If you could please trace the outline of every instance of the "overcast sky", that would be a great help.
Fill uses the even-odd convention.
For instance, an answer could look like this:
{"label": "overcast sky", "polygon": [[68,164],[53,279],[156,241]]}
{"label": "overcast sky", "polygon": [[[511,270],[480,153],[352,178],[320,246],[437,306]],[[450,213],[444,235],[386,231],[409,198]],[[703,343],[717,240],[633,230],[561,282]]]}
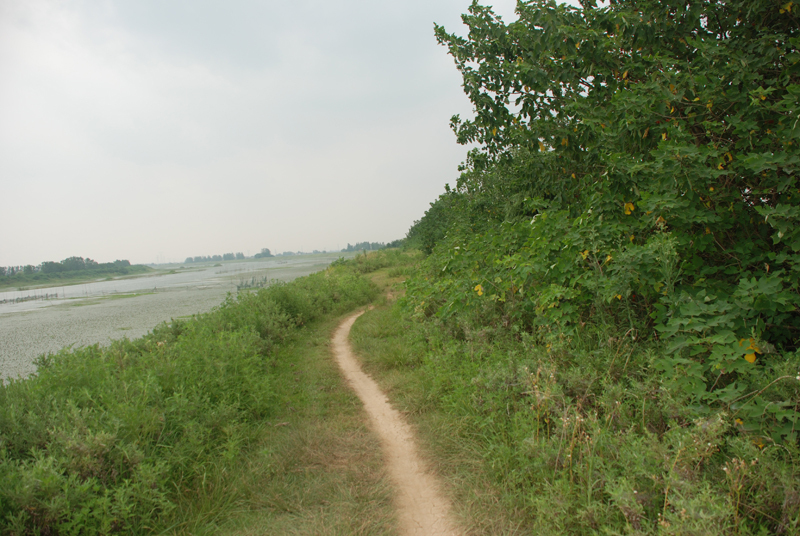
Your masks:
{"label": "overcast sky", "polygon": [[[460,14],[466,11],[470,0],[294,0],[290,1],[206,0],[0,0],[0,265],[36,264],[75,255],[106,262],[121,258],[136,263],[182,261],[188,256],[243,252],[332,249],[363,240],[385,242],[402,237],[449,182],[454,184],[467,149],[457,145],[447,123],[454,113],[472,113],[451,57],[432,35],[434,21],[463,35]],[[485,1],[508,21],[513,20],[513,0]]]}

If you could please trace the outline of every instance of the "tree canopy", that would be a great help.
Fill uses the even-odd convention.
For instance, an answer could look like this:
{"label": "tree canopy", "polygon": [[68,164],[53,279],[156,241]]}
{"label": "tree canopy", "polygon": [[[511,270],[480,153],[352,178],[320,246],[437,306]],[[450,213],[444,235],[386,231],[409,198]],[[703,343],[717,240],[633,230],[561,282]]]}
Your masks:
{"label": "tree canopy", "polygon": [[774,439],[796,437],[797,397],[779,389],[747,397],[782,376],[794,378],[800,334],[800,224],[800,187],[797,183],[800,97],[797,4],[768,0],[613,0],[605,8],[587,0],[579,8],[538,0],[517,3],[518,20],[507,25],[487,7],[474,3],[463,19],[470,32],[464,38],[436,26],[436,36],[453,57],[475,111],[474,119],[451,118],[459,143],[474,144],[454,191],[445,193],[408,235],[425,237],[432,253],[430,279],[411,290],[411,297],[442,317],[482,310],[488,298],[498,319],[532,333],[556,329],[568,334],[597,314],[614,317],[634,333],[664,341],[666,351],[657,364],[666,380],[702,407],[725,407],[746,418],[746,427],[768,429]]}

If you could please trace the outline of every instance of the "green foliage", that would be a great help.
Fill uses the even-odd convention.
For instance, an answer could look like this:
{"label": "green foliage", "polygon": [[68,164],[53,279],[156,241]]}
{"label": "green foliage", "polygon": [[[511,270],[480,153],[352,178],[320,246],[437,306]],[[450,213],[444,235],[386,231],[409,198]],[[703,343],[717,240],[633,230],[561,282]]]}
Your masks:
{"label": "green foliage", "polygon": [[[481,472],[493,482],[490,502],[500,500],[511,528],[484,533],[567,534],[795,534],[800,528],[800,451],[795,443],[776,444],[759,437],[735,433],[745,427],[729,414],[717,412],[698,417],[679,394],[665,388],[657,364],[661,350],[658,341],[643,342],[612,324],[589,323],[574,335],[554,334],[545,340],[527,333],[518,334],[464,321],[458,334],[442,330],[437,318],[425,323],[415,322],[402,307],[368,311],[353,327],[352,339],[368,370],[390,388],[394,400],[404,412],[415,417],[419,428],[429,430],[429,441],[437,445],[436,460],[455,460],[458,464],[446,478],[456,486]],[[469,525],[483,523],[489,504],[477,504]],[[468,494],[464,489],[452,490],[458,498]]]}
{"label": "green foliage", "polygon": [[107,348],[93,346],[40,357],[36,376],[0,386],[0,532],[7,534],[90,534],[157,532],[187,521],[193,503],[234,500],[219,491],[248,450],[255,446],[263,423],[281,402],[275,395],[274,383],[289,381],[273,361],[278,346],[295,332],[296,327],[329,314],[338,314],[370,301],[376,294],[375,286],[348,267],[339,267],[283,284],[231,297],[213,311],[188,320],[162,324],[142,339],[117,341]]}
{"label": "green foliage", "polygon": [[144,273],[152,269],[143,265],[132,265],[126,260],[118,260],[108,263],[98,263],[92,259],[79,257],[71,257],[60,262],[47,261],[38,266],[29,265],[22,267],[0,267],[0,286],[19,286],[29,284],[45,284],[49,282],[61,284],[72,281],[83,280],[105,276],[117,276]]}
{"label": "green foliage", "polygon": [[[455,189],[446,191],[409,233],[431,254],[408,283],[404,306],[426,348],[421,366],[414,365],[422,390],[412,411],[428,407],[464,419],[464,440],[475,440],[496,485],[531,532],[575,534],[724,534],[797,533],[800,520],[797,479],[800,414],[800,230],[800,185],[797,180],[800,97],[799,5],[771,0],[615,0],[603,8],[588,0],[579,8],[537,0],[517,2],[518,20],[506,25],[489,9],[475,2],[463,19],[470,31],[464,38],[436,27],[436,36],[454,58],[476,115],[473,120],[451,119],[459,142],[474,144]],[[404,336],[419,344],[409,326]]]}
{"label": "green foliage", "polygon": [[465,122],[456,116],[451,122],[460,142],[481,144],[471,152],[455,190],[446,192],[408,234],[431,253],[424,275],[409,283],[409,303],[420,316],[437,315],[456,335],[470,325],[486,324],[532,334],[543,342],[556,333],[572,336],[588,323],[604,322],[620,326],[636,337],[664,342],[657,365],[666,384],[702,415],[722,409],[768,441],[798,441],[797,353],[799,346],[800,187],[796,180],[800,85],[798,5],[767,0],[684,1],[616,1],[599,9],[589,0],[579,9],[542,0],[517,3],[518,20],[506,25],[489,9],[474,2],[464,19],[470,33],[463,38],[436,27],[437,39],[448,47],[463,77],[464,89],[474,105],[476,118]]}

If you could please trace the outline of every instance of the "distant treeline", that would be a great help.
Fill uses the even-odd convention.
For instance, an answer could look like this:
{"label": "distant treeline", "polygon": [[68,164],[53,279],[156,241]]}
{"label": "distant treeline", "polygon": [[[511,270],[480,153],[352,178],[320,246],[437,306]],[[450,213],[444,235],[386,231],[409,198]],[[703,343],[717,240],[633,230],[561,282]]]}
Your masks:
{"label": "distant treeline", "polygon": [[389,243],[377,242],[363,242],[352,245],[348,243],[346,248],[340,250],[343,252],[347,252],[367,250],[369,251],[378,250],[386,248],[395,248],[400,247],[403,243],[402,238]]}
{"label": "distant treeline", "polygon": [[[222,255],[201,256],[189,257],[185,259],[184,264],[193,263],[214,262],[238,260],[244,260],[247,258],[243,252],[238,252],[236,253],[226,253]],[[255,254],[252,258],[258,258],[273,257],[273,256],[268,248],[262,248],[260,253]]]}
{"label": "distant treeline", "polygon": [[240,252],[234,253],[227,253],[223,255],[201,256],[187,257],[184,263],[194,263],[223,261],[234,260],[242,260],[246,258],[244,254]]}
{"label": "distant treeline", "polygon": [[[210,262],[216,262],[238,260],[244,260],[248,258],[258,259],[259,258],[268,258],[278,256],[287,256],[328,253],[328,250],[314,250],[310,252],[298,251],[287,251],[280,253],[272,254],[269,248],[262,248],[261,252],[247,258],[243,252],[232,253],[228,253],[221,255],[201,256],[187,257],[183,264]],[[367,250],[372,251],[387,248],[394,248],[399,247],[403,244],[403,240],[401,239],[389,243],[375,242],[374,243],[366,242],[357,243],[353,245],[348,243],[346,248],[342,249],[341,252],[349,252]]]}
{"label": "distant treeline", "polygon": [[0,265],[0,284],[46,281],[53,279],[63,279],[98,275],[122,275],[144,271],[148,268],[141,265],[133,265],[127,260],[118,260],[107,263],[99,263],[89,258],[73,256],[59,262],[45,261],[38,265],[10,266],[4,267]]}

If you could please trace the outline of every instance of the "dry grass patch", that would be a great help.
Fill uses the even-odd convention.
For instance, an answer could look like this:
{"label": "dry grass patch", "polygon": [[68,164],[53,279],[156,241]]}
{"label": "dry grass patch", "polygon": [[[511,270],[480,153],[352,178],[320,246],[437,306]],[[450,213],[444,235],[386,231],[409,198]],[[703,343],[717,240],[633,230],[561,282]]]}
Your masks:
{"label": "dry grass patch", "polygon": [[396,535],[393,503],[378,440],[369,429],[361,404],[341,378],[331,356],[327,341],[336,322],[332,321],[316,329],[307,339],[308,343],[295,349],[293,382],[286,386],[286,411],[266,428],[261,448],[252,458],[244,474],[249,497],[240,515],[219,529],[226,533],[239,536],[271,534],[302,535]]}

